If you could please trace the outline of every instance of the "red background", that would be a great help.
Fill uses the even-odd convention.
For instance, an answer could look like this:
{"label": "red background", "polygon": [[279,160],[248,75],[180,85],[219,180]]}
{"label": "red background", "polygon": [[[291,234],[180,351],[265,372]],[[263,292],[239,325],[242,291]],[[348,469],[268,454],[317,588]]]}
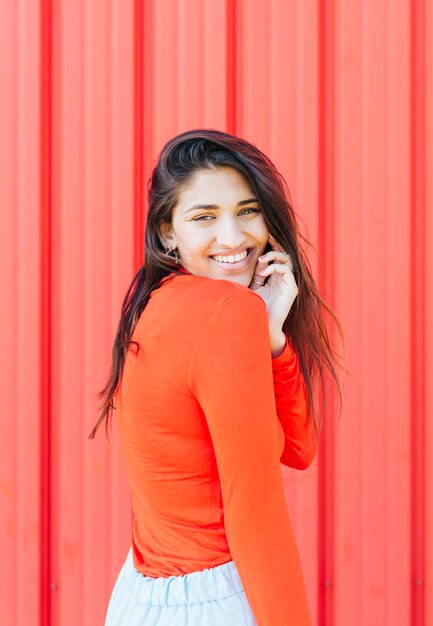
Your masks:
{"label": "red background", "polygon": [[2,306],[0,312],[1,397],[0,514],[1,559],[0,598],[3,625],[84,626],[102,624],[110,593],[129,544],[130,510],[129,495],[117,437],[108,445],[102,429],[93,443],[86,438],[97,418],[97,394],[107,379],[111,347],[123,295],[142,257],[146,183],[158,152],[168,138],[191,127],[224,129],[252,141],[272,158],[287,180],[302,230],[319,252],[308,251],[317,280],[344,328],[346,366],[352,374],[344,380],[344,413],[336,431],[330,425],[314,463],[303,472],[283,468],[288,504],[301,556],[315,624],[330,626],[427,626],[433,624],[433,438],[432,434],[433,302],[432,148],[433,8],[431,0],[220,0],[73,0],[19,0],[0,3],[0,192],[1,204],[0,249]]}

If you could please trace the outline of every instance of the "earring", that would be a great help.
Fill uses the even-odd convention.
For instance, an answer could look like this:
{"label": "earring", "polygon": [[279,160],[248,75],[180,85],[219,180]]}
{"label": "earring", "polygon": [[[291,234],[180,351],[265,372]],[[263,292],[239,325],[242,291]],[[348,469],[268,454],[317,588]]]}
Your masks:
{"label": "earring", "polygon": [[176,264],[178,264],[179,255],[178,254],[177,250],[174,248],[166,248],[166,253],[167,255],[172,257],[173,255],[169,253],[174,252],[175,260]]}

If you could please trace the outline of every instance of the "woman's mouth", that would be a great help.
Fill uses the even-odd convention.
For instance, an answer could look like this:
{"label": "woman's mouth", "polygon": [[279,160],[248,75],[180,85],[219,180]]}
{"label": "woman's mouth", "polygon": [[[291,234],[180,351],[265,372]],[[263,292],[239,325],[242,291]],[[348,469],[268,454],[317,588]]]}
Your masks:
{"label": "woman's mouth", "polygon": [[247,249],[243,252],[235,255],[217,255],[209,257],[218,264],[218,266],[228,271],[238,270],[244,267],[248,264],[251,254],[252,249]]}

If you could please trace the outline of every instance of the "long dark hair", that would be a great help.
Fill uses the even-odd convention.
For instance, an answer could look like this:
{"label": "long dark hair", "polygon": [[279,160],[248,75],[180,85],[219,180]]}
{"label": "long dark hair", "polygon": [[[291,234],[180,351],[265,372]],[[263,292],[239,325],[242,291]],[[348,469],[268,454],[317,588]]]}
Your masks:
{"label": "long dark hair", "polygon": [[[233,166],[246,178],[257,198],[270,234],[292,258],[298,293],[282,329],[296,352],[306,388],[308,416],[317,437],[322,429],[326,400],[325,372],[331,377],[337,391],[341,413],[342,393],[335,366],[340,365],[337,354],[331,346],[323,314],[327,313],[335,322],[342,340],[342,329],[335,315],[322,299],[312,275],[308,260],[300,245],[301,240],[312,247],[310,243],[300,234],[286,183],[273,164],[258,148],[245,140],[217,130],[198,129],[183,132],[167,142],[160,153],[148,185],[148,210],[145,236],[144,263],[135,275],[123,301],[120,319],[112,350],[111,372],[106,385],[98,395],[103,400],[99,419],[88,438],[93,438],[104,419],[107,431],[114,407],[113,401],[119,383],[134,327],[149,299],[151,292],[160,285],[170,273],[178,273],[183,270],[165,250],[160,237],[160,228],[163,223],[169,223],[181,189],[199,170],[214,169],[219,166]],[[323,404],[320,412],[315,397],[316,387],[320,380]]]}

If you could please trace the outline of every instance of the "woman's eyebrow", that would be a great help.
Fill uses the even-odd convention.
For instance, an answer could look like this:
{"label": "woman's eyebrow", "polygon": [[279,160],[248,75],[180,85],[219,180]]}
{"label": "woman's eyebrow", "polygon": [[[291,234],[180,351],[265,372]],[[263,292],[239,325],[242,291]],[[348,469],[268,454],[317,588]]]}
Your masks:
{"label": "woman's eyebrow", "polygon": [[[191,211],[199,209],[208,209],[215,210],[219,209],[219,206],[214,204],[196,204],[186,210],[184,214],[185,214]],[[255,198],[250,198],[240,201],[237,206],[241,206],[247,204],[253,203],[254,202],[258,202],[257,198],[253,197]]]}

